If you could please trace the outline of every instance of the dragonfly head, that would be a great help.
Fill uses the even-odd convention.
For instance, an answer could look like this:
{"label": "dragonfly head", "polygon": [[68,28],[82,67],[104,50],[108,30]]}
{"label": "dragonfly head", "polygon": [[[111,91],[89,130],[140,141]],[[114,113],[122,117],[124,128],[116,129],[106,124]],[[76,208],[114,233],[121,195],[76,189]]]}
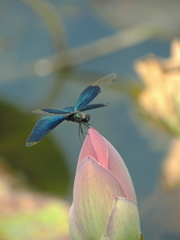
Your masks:
{"label": "dragonfly head", "polygon": [[90,115],[88,114],[83,114],[82,118],[82,122],[88,123],[90,120]]}

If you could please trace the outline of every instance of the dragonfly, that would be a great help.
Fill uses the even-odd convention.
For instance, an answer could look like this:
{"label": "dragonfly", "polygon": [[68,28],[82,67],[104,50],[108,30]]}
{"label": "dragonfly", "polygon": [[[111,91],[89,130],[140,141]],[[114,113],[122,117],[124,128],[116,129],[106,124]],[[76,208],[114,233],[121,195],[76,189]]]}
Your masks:
{"label": "dragonfly", "polygon": [[26,142],[26,146],[29,147],[34,145],[40,141],[50,132],[57,126],[64,121],[69,121],[80,124],[79,125],[79,130],[82,134],[82,125],[85,125],[86,127],[90,127],[89,120],[90,122],[90,115],[82,112],[86,111],[107,106],[109,104],[101,104],[103,103],[95,104],[89,104],[100,92],[106,88],[116,79],[117,75],[114,73],[112,73],[98,80],[94,83],[88,86],[80,95],[74,107],[68,107],[60,109],[38,109],[33,111],[33,113],[42,115],[43,117],[37,122],[28,138]]}

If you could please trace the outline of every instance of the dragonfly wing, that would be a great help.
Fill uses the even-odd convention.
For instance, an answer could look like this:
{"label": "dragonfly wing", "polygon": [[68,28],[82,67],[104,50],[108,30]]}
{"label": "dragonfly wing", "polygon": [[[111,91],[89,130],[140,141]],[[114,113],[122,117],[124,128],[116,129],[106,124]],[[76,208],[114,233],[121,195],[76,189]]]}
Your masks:
{"label": "dragonfly wing", "polygon": [[94,99],[99,93],[110,85],[116,78],[116,74],[114,73],[109,75],[108,75],[100,79],[93,84],[89,86],[83,91],[79,97],[75,106],[75,111],[80,110],[80,111]]}
{"label": "dragonfly wing", "polygon": [[74,107],[67,107],[59,110],[61,110],[65,112],[71,113],[74,112],[74,108],[76,107],[72,106]]}
{"label": "dragonfly wing", "polygon": [[59,124],[63,121],[64,121],[66,117],[64,116],[45,116],[37,122],[30,135],[27,140],[26,145],[28,147],[29,147],[37,143],[41,140],[52,130]]}
{"label": "dragonfly wing", "polygon": [[33,113],[44,115],[55,116],[63,115],[67,115],[73,112],[74,112],[74,107],[66,107],[68,108],[58,109],[38,109],[33,111]]}
{"label": "dragonfly wing", "polygon": [[81,109],[81,111],[85,111],[98,108],[107,106],[109,104],[92,104],[88,105]]}

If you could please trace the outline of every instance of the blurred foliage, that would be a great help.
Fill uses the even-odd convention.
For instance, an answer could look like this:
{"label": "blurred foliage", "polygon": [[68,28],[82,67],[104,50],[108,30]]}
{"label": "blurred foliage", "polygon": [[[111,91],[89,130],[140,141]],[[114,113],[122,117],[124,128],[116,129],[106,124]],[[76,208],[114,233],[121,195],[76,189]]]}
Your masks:
{"label": "blurred foliage", "polygon": [[179,0],[171,0],[173,1],[163,0],[159,1],[155,0],[150,0],[152,1],[147,0],[141,1],[143,0],[114,0],[110,1],[106,0],[93,0],[92,2],[98,14],[109,24],[113,27],[120,29],[125,28],[135,28],[138,26],[144,27],[144,34],[148,31],[153,31],[152,32],[151,38],[159,36],[164,37],[172,37],[176,36],[176,37],[180,34],[179,29],[179,25],[180,17],[179,12],[180,4]]}
{"label": "blurred foliage", "polygon": [[180,129],[179,125],[180,121],[179,119],[180,115],[180,100],[179,96],[180,90],[180,74],[179,70],[180,64],[179,62],[180,58],[180,42],[177,40],[173,40],[171,46],[171,55],[168,59],[164,59],[157,57],[153,55],[150,55],[142,59],[137,60],[134,65],[135,69],[141,78],[144,83],[145,87],[140,94],[137,100],[141,114],[149,120],[154,123],[162,129],[163,129],[167,132],[172,136],[180,136]]}
{"label": "blurred foliage", "polygon": [[180,196],[180,191],[179,189],[175,189],[172,191],[168,191],[168,192],[163,190],[159,184],[156,189],[154,191],[143,204],[140,211],[141,216],[141,220],[143,224],[144,228],[143,231],[146,232],[147,238],[147,239],[170,240],[176,240],[180,239],[180,200],[179,202]]}
{"label": "blurred foliage", "polygon": [[54,198],[48,195],[44,195],[31,192],[26,190],[16,176],[14,176],[11,170],[6,163],[3,163],[3,159],[1,157],[0,174],[0,239],[3,240],[30,240],[41,239],[45,240],[68,239],[69,232],[68,227],[68,214],[69,208],[68,204],[63,201],[59,199]]}
{"label": "blurred foliage", "polygon": [[180,139],[178,138],[174,138],[171,142],[168,153],[162,163],[162,183],[163,189],[165,189],[167,191],[172,191],[175,189],[179,189],[180,185],[180,144]]}
{"label": "blurred foliage", "polygon": [[44,206],[39,206],[39,209],[36,209],[30,213],[24,213],[22,208],[20,212],[13,213],[11,216],[0,216],[0,239],[3,240],[36,240],[34,239],[52,240],[50,239],[56,240],[65,238],[68,234],[68,209],[64,209],[64,206],[59,203],[53,201],[48,203]]}
{"label": "blurred foliage", "polygon": [[69,174],[65,159],[61,149],[60,142],[58,148],[53,141],[49,136],[36,147],[28,148],[25,145],[26,140],[32,129],[36,121],[33,114],[26,114],[22,112],[13,106],[8,105],[8,104],[1,101],[0,104],[0,109],[2,116],[0,119],[0,154],[5,158],[7,163],[20,175],[30,184],[35,188],[39,189],[43,191],[47,191],[55,194],[59,194],[63,195],[67,193],[69,182]]}
{"label": "blurred foliage", "polygon": [[63,25],[59,12],[57,12],[55,6],[48,1],[44,0],[20,0],[23,2],[33,9],[41,19],[42,21],[46,26],[50,33],[50,36],[53,38],[54,44],[57,48],[59,50],[65,50],[66,48],[66,44],[65,33]]}

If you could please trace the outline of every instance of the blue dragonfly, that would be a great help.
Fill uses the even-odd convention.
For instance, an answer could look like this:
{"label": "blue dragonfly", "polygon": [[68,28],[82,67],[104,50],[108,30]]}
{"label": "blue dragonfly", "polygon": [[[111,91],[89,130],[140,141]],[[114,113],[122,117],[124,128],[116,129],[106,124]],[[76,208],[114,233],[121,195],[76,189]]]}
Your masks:
{"label": "blue dragonfly", "polygon": [[52,130],[58,125],[64,121],[64,120],[74,122],[79,124],[79,132],[83,133],[82,128],[82,124],[88,127],[91,125],[88,123],[90,120],[90,115],[85,113],[82,113],[85,111],[102,107],[107,106],[107,104],[89,104],[98,94],[112,83],[116,78],[116,74],[112,73],[100,79],[86,88],[81,94],[78,99],[75,106],[71,107],[68,107],[60,109],[39,109],[32,112],[38,114],[43,115],[43,117],[36,124],[27,140],[26,145],[28,147],[32,146],[39,142],[41,140]]}

